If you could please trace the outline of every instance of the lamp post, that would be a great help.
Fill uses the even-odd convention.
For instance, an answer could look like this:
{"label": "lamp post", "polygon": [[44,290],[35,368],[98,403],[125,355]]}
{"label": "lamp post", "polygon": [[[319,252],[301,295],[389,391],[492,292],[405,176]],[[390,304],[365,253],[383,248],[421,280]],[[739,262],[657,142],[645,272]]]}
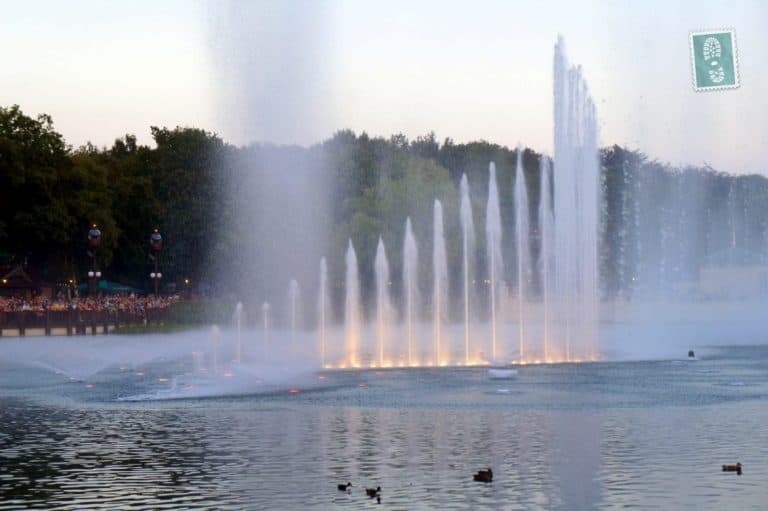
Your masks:
{"label": "lamp post", "polygon": [[88,272],[89,286],[89,297],[94,297],[96,292],[97,282],[101,277],[101,272],[97,268],[97,250],[101,242],[102,232],[98,229],[97,224],[92,224],[91,228],[88,232],[88,245],[87,254],[91,261],[90,268]]}
{"label": "lamp post", "polygon": [[151,253],[149,258],[154,261],[154,271],[150,272],[150,277],[154,283],[154,293],[157,297],[159,288],[159,284],[162,274],[159,270],[159,255],[162,248],[162,236],[156,227],[151,234],[149,239]]}

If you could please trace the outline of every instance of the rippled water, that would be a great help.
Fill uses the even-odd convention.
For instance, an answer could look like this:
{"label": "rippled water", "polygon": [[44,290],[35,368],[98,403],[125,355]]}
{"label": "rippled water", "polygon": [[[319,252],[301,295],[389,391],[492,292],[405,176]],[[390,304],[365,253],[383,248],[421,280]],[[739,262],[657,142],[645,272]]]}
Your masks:
{"label": "rippled water", "polygon": [[[668,509],[767,509],[768,501],[768,346],[715,349],[703,360],[606,363],[522,367],[516,381],[490,381],[482,369],[407,370],[335,372],[311,375],[295,385],[255,386],[245,394],[168,400],[163,397],[183,396],[184,380],[167,381],[188,362],[159,360],[136,368],[114,366],[77,382],[45,368],[0,361],[0,508],[143,509],[213,508],[222,509],[361,509],[378,506],[394,509],[607,509],[630,507]],[[492,484],[473,482],[472,473],[491,465],[495,476]],[[365,496],[363,486],[382,486],[381,505]],[[722,473],[721,464],[742,462],[745,474]],[[337,483],[353,482],[351,495],[336,489]],[[119,401],[130,396],[146,400]]]}

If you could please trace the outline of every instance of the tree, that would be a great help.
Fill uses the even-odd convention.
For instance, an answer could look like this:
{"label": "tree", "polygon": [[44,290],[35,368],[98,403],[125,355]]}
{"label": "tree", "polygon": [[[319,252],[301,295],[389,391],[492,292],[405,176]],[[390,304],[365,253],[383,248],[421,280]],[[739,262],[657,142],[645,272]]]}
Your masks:
{"label": "tree", "polygon": [[0,189],[0,243],[15,260],[44,264],[59,257],[70,239],[75,223],[68,210],[66,193],[60,179],[71,167],[67,148],[61,135],[54,130],[51,117],[43,114],[34,119],[23,114],[17,104],[9,108],[0,108],[0,181],[3,185]]}
{"label": "tree", "polygon": [[211,266],[210,250],[218,236],[217,211],[221,197],[218,192],[220,184],[218,171],[225,146],[217,135],[199,129],[178,127],[174,129],[151,127],[151,133],[158,147],[149,154],[146,162],[157,202],[160,206],[160,228],[166,242],[163,257],[164,272],[171,281],[189,277],[197,281],[204,275],[204,270]]}

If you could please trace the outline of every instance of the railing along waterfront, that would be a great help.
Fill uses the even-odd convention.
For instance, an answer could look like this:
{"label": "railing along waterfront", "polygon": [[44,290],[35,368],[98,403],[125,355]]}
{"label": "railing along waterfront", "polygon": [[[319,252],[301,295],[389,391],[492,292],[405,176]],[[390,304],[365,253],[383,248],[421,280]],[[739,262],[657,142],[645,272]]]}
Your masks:
{"label": "railing along waterfront", "polygon": [[89,310],[73,308],[69,308],[65,310],[48,310],[0,311],[0,336],[55,335],[65,335],[108,334],[118,327],[128,325],[146,325],[164,322],[168,319],[168,308],[149,308],[139,312],[135,312],[120,310]]}

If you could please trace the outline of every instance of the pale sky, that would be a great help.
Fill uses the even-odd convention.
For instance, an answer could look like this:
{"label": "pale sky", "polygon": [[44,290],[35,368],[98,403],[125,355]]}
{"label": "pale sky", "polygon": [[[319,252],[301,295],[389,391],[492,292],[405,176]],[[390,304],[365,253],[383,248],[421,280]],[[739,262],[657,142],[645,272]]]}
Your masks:
{"label": "pale sky", "polygon": [[[672,164],[707,164],[724,171],[768,173],[768,3],[756,1],[635,2],[623,1],[560,2],[351,0],[250,2],[156,1],[115,2],[74,0],[66,2],[42,1],[1,1],[0,46],[4,49],[0,77],[0,105],[19,104],[27,114],[49,113],[69,143],[76,146],[88,141],[105,146],[124,133],[135,133],[141,142],[150,143],[149,126],[194,126],[214,131],[230,142],[241,144],[254,139],[306,145],[317,142],[344,128],[386,136],[403,131],[410,139],[434,129],[439,139],[450,136],[458,142],[481,139],[514,147],[519,141],[540,151],[552,151],[552,51],[558,32],[564,36],[570,61],[581,64],[598,108],[602,145],[620,143]],[[689,31],[724,27],[736,30],[741,88],[734,90],[704,93],[693,92],[688,41]]]}

